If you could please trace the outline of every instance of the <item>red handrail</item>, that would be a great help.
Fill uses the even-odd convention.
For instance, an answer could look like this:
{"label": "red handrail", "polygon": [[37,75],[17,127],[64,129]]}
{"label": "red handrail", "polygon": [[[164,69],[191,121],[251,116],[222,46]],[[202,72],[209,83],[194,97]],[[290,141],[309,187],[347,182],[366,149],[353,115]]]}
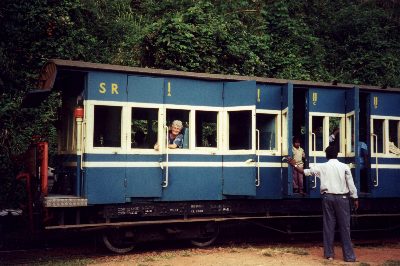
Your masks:
{"label": "red handrail", "polygon": [[41,190],[41,196],[43,197],[48,195],[48,143],[46,142],[40,142],[38,143],[37,144],[38,149],[40,164],[40,170]]}

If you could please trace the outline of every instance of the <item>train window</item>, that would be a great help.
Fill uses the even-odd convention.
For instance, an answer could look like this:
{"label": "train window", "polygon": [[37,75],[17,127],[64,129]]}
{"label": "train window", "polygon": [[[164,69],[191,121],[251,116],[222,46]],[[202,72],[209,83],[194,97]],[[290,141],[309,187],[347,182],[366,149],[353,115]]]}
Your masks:
{"label": "train window", "polygon": [[218,112],[212,111],[196,111],[196,121],[195,125],[196,131],[196,147],[217,147],[217,120]]}
{"label": "train window", "polygon": [[[341,140],[340,131],[341,117],[329,117],[329,133],[330,135],[329,140],[329,144],[335,146],[337,151],[340,152],[341,148],[340,150],[341,144],[340,145]],[[331,136],[334,135],[334,137]]]}
{"label": "train window", "polygon": [[392,148],[400,147],[400,137],[399,139],[400,131],[400,120],[389,120],[389,153],[391,149]]}
{"label": "train window", "polygon": [[282,120],[281,139],[282,143],[281,144],[282,150],[282,154],[288,154],[288,148],[289,146],[287,142],[288,136],[288,120],[287,115],[288,115],[287,111],[283,111],[285,112],[282,112]]}
{"label": "train window", "polygon": [[114,106],[94,106],[94,130],[93,147],[121,147],[121,117],[122,107]]}
{"label": "train window", "polygon": [[64,152],[68,152],[75,151],[76,147],[76,127],[73,115],[73,110],[69,108],[65,109],[60,120],[61,127],[60,136],[60,150]]}
{"label": "train window", "polygon": [[312,134],[313,132],[312,139],[312,146],[311,150],[314,151],[322,151],[324,150],[323,139],[323,135],[324,129],[323,125],[324,117],[320,116],[313,116],[312,119]]}
{"label": "train window", "polygon": [[347,139],[349,140],[347,141],[351,141],[350,142],[348,146],[348,152],[352,152],[356,151],[354,149],[355,144],[354,139],[354,134],[355,130],[354,123],[354,115],[352,115],[348,117],[348,123],[350,126],[348,130],[347,135],[351,137]]}
{"label": "train window", "polygon": [[256,127],[259,131],[260,136],[259,144],[260,150],[276,150],[276,127],[277,115],[271,114],[260,114],[260,113],[256,115]]}
{"label": "train window", "polygon": [[229,150],[251,149],[252,145],[252,133],[251,135],[252,127],[252,111],[228,111],[229,125]]}
{"label": "train window", "polygon": [[167,109],[166,112],[166,121],[168,126],[172,126],[171,125],[174,120],[179,120],[182,122],[183,126],[181,133],[183,136],[183,142],[182,147],[185,148],[189,148],[189,118],[190,112],[189,110],[171,109]]}
{"label": "train window", "polygon": [[142,148],[147,149],[152,148],[157,141],[158,121],[158,109],[150,108],[132,108],[131,121],[131,148]]}
{"label": "train window", "polygon": [[72,152],[76,151],[76,123],[74,117],[74,107],[76,104],[76,97],[65,96],[62,103],[62,107],[58,111],[60,112],[58,113],[59,117],[56,126],[59,131],[59,137],[60,135],[59,144],[60,151],[65,152]]}
{"label": "train window", "polygon": [[383,153],[384,151],[384,120],[382,119],[374,119],[373,122],[373,133],[374,135],[372,149],[374,153]]}

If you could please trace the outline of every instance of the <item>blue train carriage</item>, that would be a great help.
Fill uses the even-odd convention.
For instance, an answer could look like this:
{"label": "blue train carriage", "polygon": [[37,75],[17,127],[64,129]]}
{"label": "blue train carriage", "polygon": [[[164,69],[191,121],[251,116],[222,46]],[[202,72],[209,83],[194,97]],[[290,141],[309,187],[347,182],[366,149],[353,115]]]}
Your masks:
{"label": "blue train carriage", "polygon": [[[299,132],[307,148],[309,157],[309,163],[321,162],[325,160],[324,148],[329,145],[329,138],[335,128],[339,128],[339,133],[335,144],[339,152],[339,160],[349,164],[352,170],[354,180],[361,198],[398,198],[400,193],[399,183],[394,180],[399,176],[399,134],[400,96],[399,89],[387,90],[364,86],[349,88],[344,87],[332,89],[319,86],[305,86],[297,89],[294,95],[294,117],[293,122],[294,132]],[[311,196],[318,196],[318,191],[319,184],[317,179],[311,177],[307,185],[313,184],[308,188]],[[363,154],[359,147],[361,142],[365,143],[368,149],[365,167],[362,167]],[[364,201],[369,205],[374,203]],[[300,114],[295,113],[300,109]]]}
{"label": "blue train carriage", "polygon": [[[367,215],[380,212],[386,215],[398,215],[399,183],[395,179],[399,177],[400,155],[394,153],[399,146],[400,90],[322,83],[159,70],[50,59],[41,72],[41,90],[30,95],[32,100],[53,90],[61,92],[62,103],[59,116],[59,152],[55,180],[49,195],[45,195],[43,204],[52,219],[47,219],[46,229],[105,229],[103,239],[108,248],[119,253],[132,250],[132,243],[146,239],[146,230],[156,231],[162,236],[191,238],[194,245],[209,245],[218,235],[218,222],[234,219],[267,219],[273,217],[304,217],[320,215],[319,180],[309,176],[304,183],[305,196],[293,192],[292,170],[281,158],[292,153],[292,138],[299,137],[307,156],[306,164],[325,161],[324,147],[328,145],[330,132],[337,126],[340,130],[336,144],[339,150],[339,159],[351,166],[356,184],[362,198],[360,211]],[[173,120],[182,120],[183,148],[168,150],[166,142],[169,126]],[[366,170],[360,169],[358,144],[362,137],[370,148]],[[387,206],[386,201],[395,199],[396,206]],[[157,150],[153,149],[156,142],[161,147]]]}

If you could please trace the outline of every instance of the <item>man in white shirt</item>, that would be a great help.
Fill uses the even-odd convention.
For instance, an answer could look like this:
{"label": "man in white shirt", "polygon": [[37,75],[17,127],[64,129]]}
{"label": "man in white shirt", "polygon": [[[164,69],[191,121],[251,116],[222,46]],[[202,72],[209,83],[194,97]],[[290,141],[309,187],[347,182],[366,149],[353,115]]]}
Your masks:
{"label": "man in white shirt", "polygon": [[325,150],[328,162],[314,165],[307,169],[303,169],[297,166],[294,159],[288,157],[288,162],[293,166],[295,170],[305,174],[306,176],[315,175],[320,178],[320,190],[322,198],[323,220],[323,229],[324,257],[330,260],[334,257],[334,244],[335,224],[338,223],[341,238],[343,255],[344,260],[350,262],[356,261],[356,257],[352,245],[350,235],[350,226],[351,210],[349,201],[349,197],[354,200],[354,207],[358,209],[358,201],[357,190],[354,183],[350,169],[347,165],[338,161],[337,156],[338,152],[334,146],[328,146]]}

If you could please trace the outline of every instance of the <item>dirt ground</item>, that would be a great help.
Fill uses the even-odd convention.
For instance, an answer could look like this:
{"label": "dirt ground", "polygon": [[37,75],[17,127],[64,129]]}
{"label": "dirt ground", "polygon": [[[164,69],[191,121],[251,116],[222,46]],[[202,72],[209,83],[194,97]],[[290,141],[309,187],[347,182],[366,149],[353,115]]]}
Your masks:
{"label": "dirt ground", "polygon": [[146,252],[139,254],[131,254],[109,257],[104,257],[88,263],[88,265],[126,265],[149,266],[187,266],[191,265],[208,266],[250,266],[273,265],[359,265],[365,266],[370,265],[400,266],[400,243],[391,243],[390,245],[378,246],[365,246],[355,247],[355,251],[357,256],[357,263],[352,263],[344,262],[340,246],[336,246],[335,250],[336,258],[332,261],[325,260],[322,255],[322,246],[312,246],[300,245],[280,246],[270,245],[266,246],[260,245],[255,246],[247,245],[241,245],[233,247],[213,247],[202,249],[190,249],[155,252]]}
{"label": "dirt ground", "polygon": [[335,250],[336,258],[332,261],[325,260],[322,255],[322,245],[317,243],[269,244],[224,244],[219,246],[204,248],[192,248],[187,246],[169,247],[159,247],[148,249],[139,249],[123,255],[118,255],[106,253],[101,249],[90,246],[77,247],[43,248],[28,250],[0,251],[0,265],[109,265],[114,266],[118,265],[149,266],[242,266],[283,265],[353,265],[366,266],[371,265],[400,266],[400,239],[389,243],[356,245],[355,250],[357,257],[357,263],[344,263],[340,246],[336,246]]}

